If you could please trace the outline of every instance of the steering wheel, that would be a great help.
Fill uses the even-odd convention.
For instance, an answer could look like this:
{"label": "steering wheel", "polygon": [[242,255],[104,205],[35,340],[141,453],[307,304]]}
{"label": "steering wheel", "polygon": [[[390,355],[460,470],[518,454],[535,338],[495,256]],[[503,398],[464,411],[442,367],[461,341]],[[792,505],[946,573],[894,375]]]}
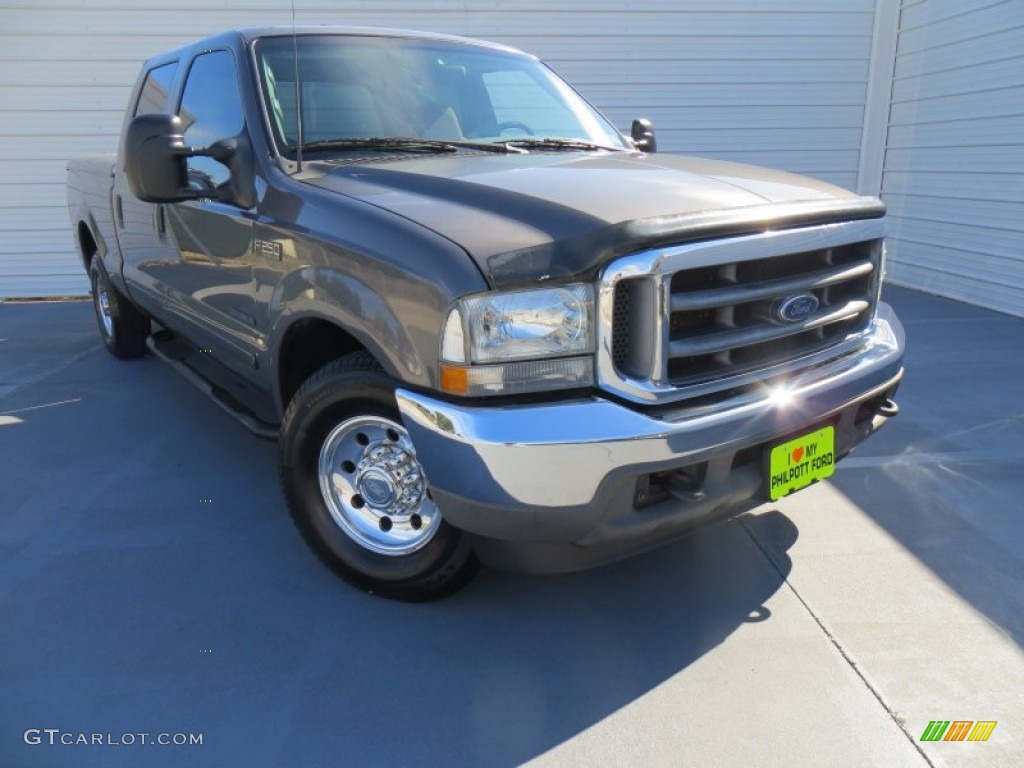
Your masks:
{"label": "steering wheel", "polygon": [[507,130],[519,130],[530,136],[535,135],[531,128],[525,124],[518,121],[506,121],[498,124],[497,127],[499,134],[503,133]]}

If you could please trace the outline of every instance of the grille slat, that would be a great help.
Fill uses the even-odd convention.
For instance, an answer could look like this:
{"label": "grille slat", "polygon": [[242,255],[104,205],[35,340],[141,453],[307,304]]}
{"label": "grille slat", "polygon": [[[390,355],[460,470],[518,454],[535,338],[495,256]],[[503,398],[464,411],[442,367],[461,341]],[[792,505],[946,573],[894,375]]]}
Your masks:
{"label": "grille slat", "polygon": [[800,334],[835,323],[855,318],[870,307],[870,302],[866,300],[855,300],[826,312],[818,312],[802,323],[790,326],[774,325],[762,325],[702,334],[694,337],[671,341],[669,346],[670,358],[710,355]]}
{"label": "grille slat", "polygon": [[730,285],[724,287],[699,290],[687,293],[674,293],[671,298],[671,312],[689,311],[754,301],[759,299],[776,297],[803,290],[815,290],[869,275],[874,271],[874,265],[869,261],[862,261],[853,265],[821,270],[799,277],[767,281],[762,283]]}

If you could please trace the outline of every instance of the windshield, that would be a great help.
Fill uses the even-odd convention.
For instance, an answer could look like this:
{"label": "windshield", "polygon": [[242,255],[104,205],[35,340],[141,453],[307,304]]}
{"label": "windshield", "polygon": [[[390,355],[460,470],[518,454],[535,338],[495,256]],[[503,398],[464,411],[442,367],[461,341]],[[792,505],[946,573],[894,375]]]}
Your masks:
{"label": "windshield", "polygon": [[[609,122],[542,63],[526,55],[474,45],[412,38],[345,35],[301,35],[296,37],[302,108],[302,141],[304,145],[350,139],[395,137],[453,142],[498,143],[527,139],[564,139],[622,150],[629,147]],[[282,155],[294,159],[297,140],[295,65],[292,36],[263,38],[256,45],[256,60],[274,138]]]}

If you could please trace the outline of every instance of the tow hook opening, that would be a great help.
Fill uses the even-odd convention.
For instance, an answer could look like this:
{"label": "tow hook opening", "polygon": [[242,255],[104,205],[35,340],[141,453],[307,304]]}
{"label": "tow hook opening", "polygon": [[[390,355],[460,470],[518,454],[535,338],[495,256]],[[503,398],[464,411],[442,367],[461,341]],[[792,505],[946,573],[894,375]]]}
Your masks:
{"label": "tow hook opening", "polygon": [[890,392],[866,401],[861,405],[856,422],[860,423],[872,417],[879,416],[886,418],[892,418],[898,415],[899,411],[899,406],[892,398]]}
{"label": "tow hook opening", "polygon": [[699,502],[706,496],[703,488],[707,470],[707,461],[696,464],[689,465],[673,470],[652,473],[638,476],[633,501],[634,509],[644,508],[673,497],[683,501],[692,502]]}

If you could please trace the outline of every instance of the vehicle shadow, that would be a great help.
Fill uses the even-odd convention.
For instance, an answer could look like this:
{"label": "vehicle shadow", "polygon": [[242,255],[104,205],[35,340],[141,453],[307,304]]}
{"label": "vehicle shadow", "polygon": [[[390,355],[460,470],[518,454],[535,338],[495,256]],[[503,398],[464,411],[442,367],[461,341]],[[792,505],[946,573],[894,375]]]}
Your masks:
{"label": "vehicle shadow", "polygon": [[[275,446],[251,437],[169,369],[152,358],[124,365],[98,350],[3,401],[3,409],[17,409],[20,423],[5,427],[5,514],[0,521],[0,666],[0,721],[9,726],[0,755],[14,764],[140,765],[140,748],[32,747],[21,743],[21,730],[37,726],[89,733],[202,732],[204,745],[146,749],[146,765],[513,765],[542,754],[621,709],[695,663],[745,623],[769,620],[767,604],[791,570],[786,551],[797,539],[798,529],[778,511],[718,524],[677,543],[624,562],[581,573],[542,577],[485,572],[459,595],[431,604],[401,604],[363,594],[339,581],[309,553],[292,526],[277,488]],[[773,543],[771,563],[752,537]],[[93,322],[84,304],[81,322]]]}
{"label": "vehicle shadow", "polygon": [[[357,727],[337,735],[337,747],[368,764],[423,764],[426,753],[435,764],[514,765],[537,756],[588,728],[677,674],[725,640],[740,624],[767,620],[771,614],[765,603],[780,588],[790,564],[783,555],[782,574],[768,563],[743,527],[735,521],[716,526],[668,547],[622,563],[576,574],[536,577],[487,572],[460,596],[424,607],[373,602],[362,606],[373,618],[356,629],[345,614],[335,612],[317,629],[322,638],[344,635],[359,654],[340,648],[309,670],[296,696],[301,714],[300,743],[323,737],[337,717]],[[778,545],[796,540],[796,527],[780,513],[765,513],[755,523]],[[409,714],[399,739],[381,740],[375,725],[395,710]],[[360,667],[353,688],[353,666]],[[320,744],[310,757],[323,754]]]}

